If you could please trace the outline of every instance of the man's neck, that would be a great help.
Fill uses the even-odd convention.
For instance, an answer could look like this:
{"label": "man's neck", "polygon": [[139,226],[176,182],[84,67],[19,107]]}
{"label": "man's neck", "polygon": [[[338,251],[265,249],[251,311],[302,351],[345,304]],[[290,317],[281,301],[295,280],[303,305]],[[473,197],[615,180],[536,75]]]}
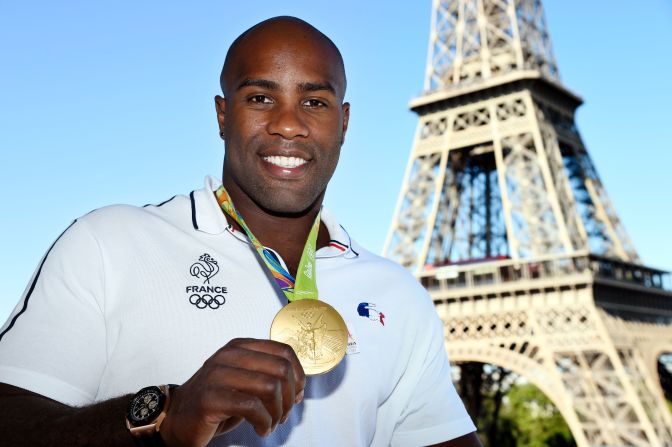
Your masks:
{"label": "man's neck", "polygon": [[[298,267],[309,233],[321,206],[321,198],[312,205],[310,209],[303,213],[289,216],[271,214],[261,208],[234,186],[227,189],[237,210],[243,217],[245,223],[253,234],[264,246],[272,249],[280,255],[285,263],[291,275],[295,277]],[[321,222],[319,230],[316,250],[329,244],[330,236],[325,224]],[[236,230],[245,233],[240,225],[231,217],[224,213],[228,223]]]}

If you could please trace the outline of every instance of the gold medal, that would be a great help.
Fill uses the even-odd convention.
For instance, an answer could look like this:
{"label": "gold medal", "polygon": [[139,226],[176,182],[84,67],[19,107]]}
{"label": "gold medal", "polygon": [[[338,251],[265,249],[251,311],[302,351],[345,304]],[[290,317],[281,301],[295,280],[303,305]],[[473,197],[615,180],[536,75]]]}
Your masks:
{"label": "gold medal", "polygon": [[216,192],[217,201],[225,212],[238,223],[247,235],[258,254],[273,276],[276,283],[290,302],[276,314],[271,326],[270,339],[290,345],[297,355],[306,375],[323,374],[333,369],[343,358],[346,352],[348,339],[348,329],[342,317],[332,306],[318,299],[316,276],[316,245],[320,224],[320,211],[316,216],[310,231],[300,260],[295,279],[267,250],[248,228],[243,218],[235,209],[226,190],[221,186]]}
{"label": "gold medal", "polygon": [[342,359],[346,352],[348,337],[348,329],[342,317],[333,307],[322,301],[311,299],[291,301],[276,314],[271,326],[270,339],[287,344],[293,348],[303,368],[306,375],[314,375],[326,373],[334,368]]}

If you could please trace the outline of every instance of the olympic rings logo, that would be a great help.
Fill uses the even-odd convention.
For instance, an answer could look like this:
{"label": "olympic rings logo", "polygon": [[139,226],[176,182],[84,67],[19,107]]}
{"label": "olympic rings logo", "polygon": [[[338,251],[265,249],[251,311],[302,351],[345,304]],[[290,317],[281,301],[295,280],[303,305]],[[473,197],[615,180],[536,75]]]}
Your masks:
{"label": "olympic rings logo", "polygon": [[189,302],[195,306],[200,309],[204,309],[209,306],[212,309],[217,309],[224,304],[225,304],[226,300],[224,296],[220,294],[213,295],[209,294],[204,294],[202,295],[194,293],[189,298]]}

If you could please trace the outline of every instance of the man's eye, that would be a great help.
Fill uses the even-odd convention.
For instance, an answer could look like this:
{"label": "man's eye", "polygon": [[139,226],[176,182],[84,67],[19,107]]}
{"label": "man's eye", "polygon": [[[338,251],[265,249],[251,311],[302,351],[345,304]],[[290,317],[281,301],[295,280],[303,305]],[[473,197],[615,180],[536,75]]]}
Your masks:
{"label": "man's eye", "polygon": [[304,102],[304,105],[310,108],[319,108],[326,107],[325,103],[319,100],[315,99],[309,99]]}
{"label": "man's eye", "polygon": [[268,104],[272,103],[272,100],[268,97],[264,95],[254,95],[248,99],[250,102],[258,104]]}

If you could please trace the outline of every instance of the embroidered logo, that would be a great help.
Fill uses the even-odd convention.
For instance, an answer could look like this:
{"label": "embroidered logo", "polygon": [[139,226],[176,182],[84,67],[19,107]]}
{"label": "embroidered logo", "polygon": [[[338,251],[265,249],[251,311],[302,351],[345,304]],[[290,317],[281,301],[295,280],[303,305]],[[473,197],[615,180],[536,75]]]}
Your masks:
{"label": "embroidered logo", "polygon": [[205,253],[200,256],[198,261],[191,265],[190,270],[190,275],[198,279],[203,279],[202,285],[194,285],[186,286],[185,292],[189,297],[189,302],[193,305],[200,309],[210,308],[217,309],[227,302],[224,296],[227,292],[227,288],[220,286],[210,286],[210,279],[218,273],[219,269],[217,261],[208,254]]}
{"label": "embroidered logo", "polygon": [[356,354],[360,352],[354,331],[352,329],[348,328],[348,339],[346,351],[346,354],[350,355],[352,354]]}
{"label": "embroidered logo", "polygon": [[[212,309],[217,309],[224,304],[225,304],[226,300],[222,294],[218,294],[202,293],[204,294],[196,293],[192,293],[189,297],[189,302],[195,306],[200,309],[204,309],[208,307]],[[222,289],[225,291],[222,293],[226,293],[226,287],[219,288],[217,289]],[[188,286],[187,289],[191,289]]]}
{"label": "embroidered logo", "polygon": [[376,305],[372,303],[362,302],[357,306],[357,311],[360,316],[365,317],[373,321],[379,321],[384,327],[384,321],[385,317],[384,313],[381,312],[375,309]]}
{"label": "embroidered logo", "polygon": [[204,284],[209,284],[211,278],[217,274],[219,270],[218,262],[207,253],[205,253],[200,256],[198,261],[193,264],[190,268],[190,274],[197,278],[204,277]]}

